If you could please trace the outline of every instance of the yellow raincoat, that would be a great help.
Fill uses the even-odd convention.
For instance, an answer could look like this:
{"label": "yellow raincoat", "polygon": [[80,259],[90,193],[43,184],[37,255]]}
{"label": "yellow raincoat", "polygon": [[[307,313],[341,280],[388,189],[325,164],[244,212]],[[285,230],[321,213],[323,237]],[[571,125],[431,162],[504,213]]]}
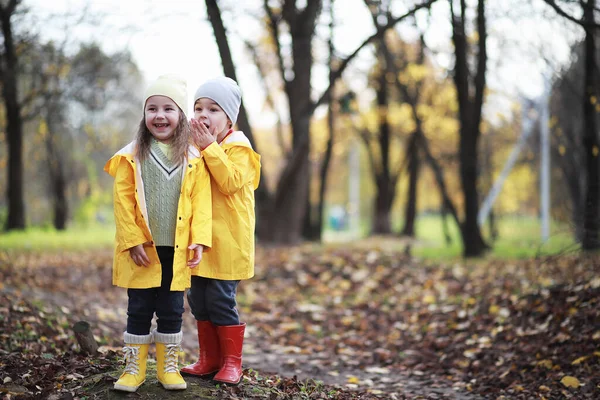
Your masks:
{"label": "yellow raincoat", "polygon": [[[113,284],[125,288],[149,288],[161,286],[161,266],[149,226],[142,178],[139,160],[135,154],[135,142],[132,142],[114,155],[104,166],[104,170],[115,178],[114,187],[114,209],[116,228],[116,238],[113,268]],[[191,282],[191,271],[186,262],[193,257],[193,252],[187,249],[190,244],[197,243],[205,246],[205,252],[212,246],[212,220],[210,175],[202,158],[197,149],[190,147],[188,158],[184,163],[181,193],[178,204],[173,275],[170,291],[182,291],[189,287]],[[136,265],[129,255],[128,249],[140,244],[145,244],[145,249],[151,264],[146,267]]]}
{"label": "yellow raincoat", "polygon": [[255,248],[254,244],[255,210],[254,190],[258,187],[260,176],[260,156],[253,150],[249,141],[241,131],[235,131],[224,139],[220,146],[216,143],[211,144],[201,152],[210,173],[212,186],[213,244],[212,249],[209,253],[205,253],[199,266],[191,271],[193,275],[222,280],[239,280],[248,279],[254,276],[254,264]]}

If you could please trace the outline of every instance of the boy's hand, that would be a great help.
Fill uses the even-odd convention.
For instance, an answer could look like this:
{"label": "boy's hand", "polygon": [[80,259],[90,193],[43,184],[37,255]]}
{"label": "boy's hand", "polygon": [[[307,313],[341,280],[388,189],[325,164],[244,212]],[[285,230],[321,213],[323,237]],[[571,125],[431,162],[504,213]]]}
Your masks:
{"label": "boy's hand", "polygon": [[149,266],[150,262],[150,261],[147,255],[143,246],[143,244],[140,244],[129,249],[130,255],[131,259],[132,258],[136,265],[145,267]]}
{"label": "boy's hand", "polygon": [[188,247],[189,250],[193,250],[194,252],[194,257],[190,260],[189,260],[187,264],[190,268],[194,268],[201,262],[203,253],[204,246],[199,244],[193,244]]}
{"label": "boy's hand", "polygon": [[203,123],[193,118],[190,121],[192,134],[192,138],[196,146],[203,150],[211,144],[217,139],[213,136],[208,129]]}

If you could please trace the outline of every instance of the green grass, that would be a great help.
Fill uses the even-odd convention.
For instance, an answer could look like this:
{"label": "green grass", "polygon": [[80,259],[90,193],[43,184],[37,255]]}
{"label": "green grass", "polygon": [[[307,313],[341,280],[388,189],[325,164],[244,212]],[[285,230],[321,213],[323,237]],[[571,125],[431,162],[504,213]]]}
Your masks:
{"label": "green grass", "polygon": [[[539,256],[560,254],[580,249],[569,226],[556,223],[552,223],[549,239],[544,243],[541,238],[541,228],[539,219],[529,216],[511,216],[498,219],[496,225],[499,235],[494,242],[490,237],[488,225],[483,228],[484,240],[493,247],[486,255],[487,258],[508,259],[519,259]],[[448,219],[448,227],[451,240],[451,244],[447,244],[445,240],[440,215],[420,215],[416,221],[416,237],[413,241],[402,238],[386,237],[366,238],[357,238],[357,235],[347,231],[335,232],[327,229],[324,234],[325,242],[335,245],[353,241],[356,245],[373,247],[382,246],[401,252],[411,243],[411,254],[418,257],[434,260],[450,260],[462,258],[462,242],[458,228],[454,222]],[[363,231],[368,232],[368,221],[362,221]],[[394,230],[399,230],[402,225],[401,221],[396,221]]]}
{"label": "green grass", "polygon": [[[484,239],[492,246],[492,250],[488,253],[488,257],[508,259],[531,258],[540,255],[552,255],[574,250],[578,247],[572,232],[568,226],[555,223],[551,223],[550,236],[546,242],[542,242],[540,221],[536,218],[525,216],[512,216],[498,219],[497,223],[498,237],[495,241],[491,240],[487,224],[483,229]],[[431,259],[451,259],[461,257],[462,249],[462,244],[457,226],[453,223],[449,223],[449,229],[452,240],[452,245],[446,245],[442,229],[441,220],[438,216],[423,216],[418,218],[416,227],[417,243],[414,247],[413,254],[420,257]]]}
{"label": "green grass", "polygon": [[[536,217],[506,217],[498,219],[497,226],[499,237],[494,243],[490,241],[487,226],[483,229],[485,238],[494,248],[486,255],[494,258],[511,259],[530,258],[539,255],[551,255],[574,250],[578,247],[568,226],[552,223],[550,239],[542,244],[540,224]],[[60,232],[53,229],[31,228],[27,230],[0,234],[0,251],[59,251],[90,250],[102,248],[112,248],[114,241],[114,225],[110,224],[103,225],[97,224],[89,227],[75,226]],[[428,259],[457,259],[461,257],[462,249],[462,242],[456,225],[449,221],[449,228],[452,239],[450,246],[445,243],[440,216],[426,215],[418,217],[416,227],[416,239],[412,247],[412,255]],[[350,241],[355,238],[345,232],[326,232],[324,237],[339,243]],[[392,243],[400,252],[404,250],[407,242],[398,240],[396,244]]]}
{"label": "green grass", "polygon": [[32,228],[22,231],[13,231],[0,234],[0,250],[13,251],[11,250],[37,252],[35,251],[88,250],[103,248],[111,248],[114,242],[115,227],[109,224],[107,225],[95,225],[87,227],[79,227],[75,226],[64,231],[57,231],[51,228]]}

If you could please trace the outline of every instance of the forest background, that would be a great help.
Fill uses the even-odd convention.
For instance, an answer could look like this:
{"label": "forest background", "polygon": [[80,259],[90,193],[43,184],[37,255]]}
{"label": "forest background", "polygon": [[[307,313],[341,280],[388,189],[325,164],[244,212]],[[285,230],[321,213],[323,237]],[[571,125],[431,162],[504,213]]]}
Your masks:
{"label": "forest background", "polygon": [[[203,80],[223,74],[238,80],[244,93],[238,123],[262,158],[261,184],[257,191],[257,276],[239,289],[239,310],[250,322],[246,335],[244,383],[228,391],[233,398],[281,398],[480,398],[494,392],[500,398],[597,398],[600,387],[598,340],[600,245],[599,28],[600,8],[595,0],[447,0],[405,1],[382,0],[146,1],[76,1],[0,0],[0,194],[0,338],[0,392],[7,395],[100,398],[108,396],[117,371],[125,294],[110,285],[113,239],[112,178],[102,171],[105,161],[132,139],[141,118],[141,94],[147,82],[168,71],[187,79],[190,95]],[[69,329],[81,318],[89,321],[103,352],[86,360]],[[184,360],[195,357],[192,321],[185,319]],[[222,388],[211,388],[213,398],[223,398]]]}

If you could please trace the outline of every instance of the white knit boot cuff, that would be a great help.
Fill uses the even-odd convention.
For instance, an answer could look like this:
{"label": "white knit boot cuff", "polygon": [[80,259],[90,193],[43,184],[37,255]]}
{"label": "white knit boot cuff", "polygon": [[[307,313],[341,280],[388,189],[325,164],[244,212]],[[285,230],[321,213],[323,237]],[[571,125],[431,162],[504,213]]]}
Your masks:
{"label": "white knit boot cuff", "polygon": [[131,334],[127,332],[124,332],[124,342],[127,344],[151,344],[153,339],[153,335],[151,333],[147,335],[139,335]]}
{"label": "white knit boot cuff", "polygon": [[153,330],[153,333],[155,342],[159,343],[170,344],[180,344],[183,336],[181,331],[177,333],[162,333],[155,330]]}

